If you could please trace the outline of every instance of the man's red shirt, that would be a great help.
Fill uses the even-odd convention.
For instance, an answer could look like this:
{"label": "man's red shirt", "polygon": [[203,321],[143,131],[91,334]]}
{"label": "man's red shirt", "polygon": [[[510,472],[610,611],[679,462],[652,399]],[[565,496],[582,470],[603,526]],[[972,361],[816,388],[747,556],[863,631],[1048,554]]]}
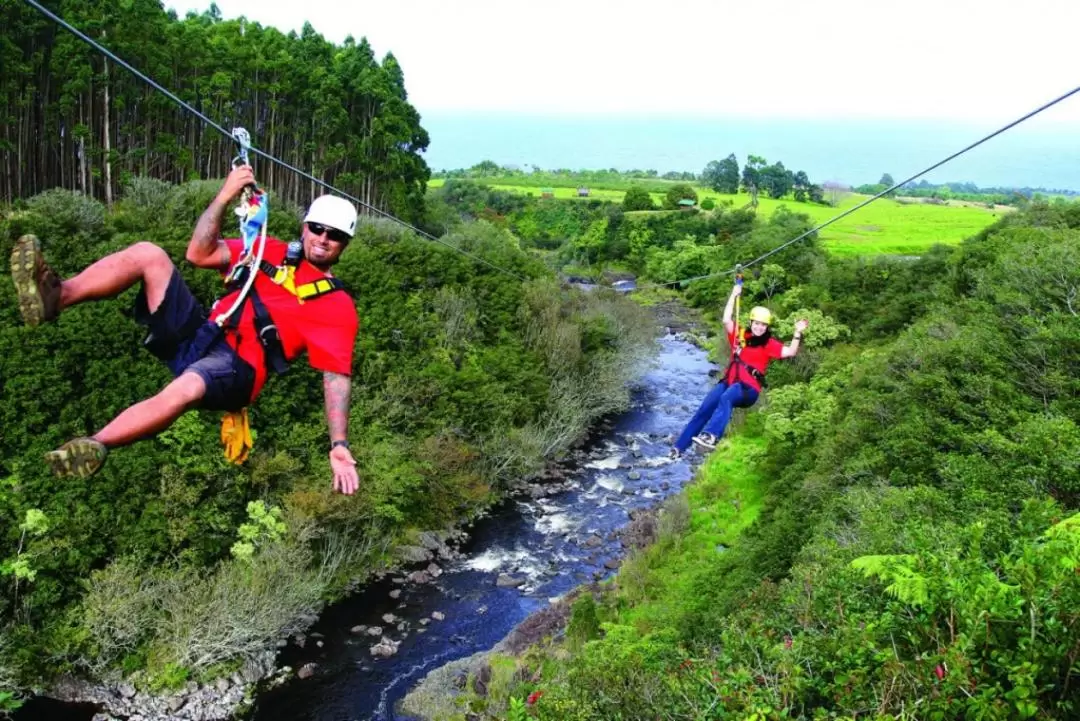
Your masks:
{"label": "man's red shirt", "polygon": [[[292,361],[306,350],[310,366],[318,370],[350,376],[353,352],[359,323],[353,299],[346,292],[334,292],[300,303],[296,296],[260,271],[256,273],[254,287],[277,327],[287,362]],[[256,370],[251,400],[255,400],[265,384],[267,372],[263,349],[255,330],[253,305],[249,300],[244,305],[239,319],[230,319],[228,326],[237,320],[236,327],[226,333],[227,343]],[[263,260],[276,266],[283,264],[288,245],[278,239],[267,237]],[[299,286],[328,276],[303,259],[295,270],[295,284]],[[214,320],[232,307],[239,289],[220,299],[211,310],[210,319]],[[230,255],[230,269],[238,262],[244,246],[242,239],[225,239]]]}

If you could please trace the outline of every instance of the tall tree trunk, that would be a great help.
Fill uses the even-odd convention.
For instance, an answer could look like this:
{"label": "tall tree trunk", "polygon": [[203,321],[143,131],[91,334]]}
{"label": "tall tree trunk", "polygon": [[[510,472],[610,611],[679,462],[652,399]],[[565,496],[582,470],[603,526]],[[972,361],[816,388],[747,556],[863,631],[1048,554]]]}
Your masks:
{"label": "tall tree trunk", "polygon": [[110,127],[110,88],[108,59],[104,59],[104,153],[105,197],[106,205],[111,208],[113,203],[112,190],[112,173]]}
{"label": "tall tree trunk", "polygon": [[80,92],[79,103],[79,118],[81,131],[78,140],[78,150],[79,170],[80,190],[85,195],[89,194],[88,183],[88,173],[85,142],[85,128],[84,101],[85,95]]}

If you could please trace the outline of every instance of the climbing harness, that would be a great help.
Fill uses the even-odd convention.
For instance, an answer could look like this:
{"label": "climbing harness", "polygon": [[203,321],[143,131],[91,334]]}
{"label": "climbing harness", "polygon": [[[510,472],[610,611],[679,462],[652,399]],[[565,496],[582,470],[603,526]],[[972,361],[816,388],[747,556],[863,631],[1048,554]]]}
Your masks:
{"label": "climbing harness", "polygon": [[[245,278],[236,284],[245,269],[256,267],[261,263],[266,243],[269,197],[265,191],[252,184],[245,188],[235,212],[238,218],[243,246],[240,258],[225,281],[228,287],[239,287],[239,292],[230,309],[216,318],[215,322],[219,328],[224,328],[250,297],[257,313],[262,304],[254,290],[254,273],[247,273]],[[231,463],[240,464],[246,460],[253,445],[247,408],[238,411],[226,412],[222,420],[221,435],[225,456]],[[232,162],[233,168],[249,164],[250,136],[245,128],[233,128],[232,135],[238,146],[238,151]],[[230,327],[237,326],[234,319]],[[253,256],[256,240],[258,245]]]}
{"label": "climbing harness", "polygon": [[[250,300],[256,334],[263,349],[267,368],[278,374],[286,373],[288,365],[278,328],[255,287],[256,276],[261,273],[296,297],[299,304],[345,288],[339,278],[326,277],[298,285],[295,281],[295,273],[303,254],[302,242],[296,241],[290,243],[282,266],[276,266],[263,259],[266,246],[269,199],[267,192],[252,184],[244,189],[240,202],[236,210],[243,246],[238,260],[225,279],[226,295],[237,293],[231,307],[214,320],[220,329],[237,329],[245,304]],[[227,413],[223,416],[221,433],[226,458],[235,464],[243,463],[253,445],[247,408]],[[233,136],[238,146],[238,151],[232,162],[234,168],[249,163],[250,137],[245,128],[233,128]]]}
{"label": "climbing harness", "polygon": [[[724,372],[722,382],[727,383],[731,377],[732,368],[736,369],[734,382],[738,383],[738,377],[740,370],[745,372],[753,378],[764,388],[765,384],[765,375],[741,359],[741,351],[746,345],[745,330],[741,325],[741,293],[735,297],[734,321],[735,325],[734,337],[731,350],[731,357],[728,365]],[[742,266],[737,264],[734,271],[735,277],[735,285],[742,289],[744,280],[742,270]]]}

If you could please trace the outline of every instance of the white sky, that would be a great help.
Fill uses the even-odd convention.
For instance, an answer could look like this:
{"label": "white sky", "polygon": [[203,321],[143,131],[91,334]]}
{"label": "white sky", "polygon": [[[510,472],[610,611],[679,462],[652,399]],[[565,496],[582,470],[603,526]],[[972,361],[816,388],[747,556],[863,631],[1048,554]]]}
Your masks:
{"label": "white sky", "polygon": [[[677,0],[640,3],[630,0],[379,0],[217,0],[224,18],[243,17],[285,30],[299,29],[305,20],[331,42],[365,35],[379,58],[391,50],[402,65],[411,102],[423,113],[458,111],[577,114],[615,113],[732,116],[950,119],[986,123],[1006,122],[1080,85],[1080,0],[905,0],[896,3],[879,0]],[[1042,122],[1080,123],[1080,93],[1042,115]],[[209,0],[164,0],[180,13],[209,8]]]}

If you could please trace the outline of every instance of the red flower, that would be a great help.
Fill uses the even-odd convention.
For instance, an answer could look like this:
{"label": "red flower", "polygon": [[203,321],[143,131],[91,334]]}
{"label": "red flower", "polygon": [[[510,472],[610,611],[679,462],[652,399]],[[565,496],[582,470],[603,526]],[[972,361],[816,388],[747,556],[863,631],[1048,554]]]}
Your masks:
{"label": "red flower", "polygon": [[789,635],[785,635],[784,642],[784,646],[786,650],[791,650],[793,645],[793,638]]}
{"label": "red flower", "polygon": [[527,697],[526,702],[527,705],[530,706],[534,705],[540,699],[543,694],[543,690],[538,690],[533,692]]}
{"label": "red flower", "polygon": [[938,680],[942,680],[945,675],[945,671],[942,665],[938,664],[935,668],[934,672],[938,679]]}

